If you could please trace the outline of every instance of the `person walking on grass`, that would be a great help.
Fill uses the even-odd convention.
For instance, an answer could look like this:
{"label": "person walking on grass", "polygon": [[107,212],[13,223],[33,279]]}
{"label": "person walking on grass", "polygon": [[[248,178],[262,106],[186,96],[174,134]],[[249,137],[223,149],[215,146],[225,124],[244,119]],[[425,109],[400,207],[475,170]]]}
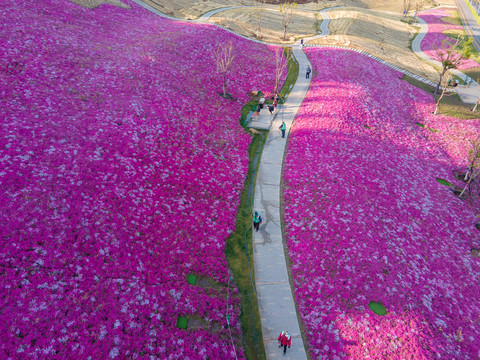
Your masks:
{"label": "person walking on grass", "polygon": [[282,134],[282,138],[284,138],[285,137],[286,125],[284,121],[282,121],[282,123],[280,127],[278,128],[281,130]]}
{"label": "person walking on grass", "polygon": [[291,336],[288,331],[282,331],[278,337],[279,347],[283,346],[284,348],[284,355],[286,352],[287,346],[287,344],[289,349],[291,346]]}
{"label": "person walking on grass", "polygon": [[308,65],[306,71],[306,79],[309,79],[310,78],[310,74],[312,70],[311,69],[310,65]]}
{"label": "person walking on grass", "polygon": [[262,220],[261,216],[255,211],[253,215],[253,225],[256,231],[257,232],[258,232],[260,224],[261,224]]}

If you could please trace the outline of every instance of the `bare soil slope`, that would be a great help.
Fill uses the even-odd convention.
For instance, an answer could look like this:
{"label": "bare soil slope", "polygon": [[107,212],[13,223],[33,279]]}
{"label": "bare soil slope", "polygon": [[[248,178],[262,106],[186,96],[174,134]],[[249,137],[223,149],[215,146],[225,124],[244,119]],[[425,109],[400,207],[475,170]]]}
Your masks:
{"label": "bare soil slope", "polygon": [[[317,31],[316,27],[321,23],[318,21],[315,13],[304,11],[298,11],[293,21],[288,27],[286,41],[283,41],[283,31],[282,18],[280,12],[274,7],[267,7],[261,10],[263,15],[259,35],[259,39],[269,42],[276,43],[292,43],[295,38],[315,35]],[[257,29],[258,25],[255,16],[255,12],[254,8],[241,8],[221,12],[211,17],[210,21],[226,27],[238,33],[254,38],[256,38]]]}
{"label": "bare soil slope", "polygon": [[97,7],[103,4],[108,4],[123,8],[131,8],[120,0],[69,0],[72,2],[84,7],[92,9]]}
{"label": "bare soil slope", "polygon": [[247,6],[252,5],[253,1],[251,0],[235,0],[231,1],[227,0],[154,0],[142,0],[146,3],[171,16],[186,19],[195,19],[207,12],[215,9],[233,6]]}
{"label": "bare soil slope", "polygon": [[403,21],[403,15],[375,11],[373,10],[354,8],[341,8],[343,9],[333,10],[328,13],[331,19],[330,26],[331,35],[312,41],[311,44],[323,44],[347,46],[354,48],[361,49],[411,72],[433,81],[438,80],[438,73],[432,66],[415,55],[409,48],[410,40],[416,35],[417,29]]}

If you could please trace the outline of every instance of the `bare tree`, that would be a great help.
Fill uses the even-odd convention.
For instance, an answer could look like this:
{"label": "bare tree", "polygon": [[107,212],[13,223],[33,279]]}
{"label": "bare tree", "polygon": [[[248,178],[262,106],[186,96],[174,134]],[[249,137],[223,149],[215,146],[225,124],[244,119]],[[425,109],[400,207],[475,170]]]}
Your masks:
{"label": "bare tree", "polygon": [[[442,65],[442,69],[440,72],[440,78],[436,88],[433,94],[438,94],[443,78],[446,72],[451,69],[455,69],[463,63],[466,59],[470,58],[471,54],[470,47],[472,43],[472,39],[465,40],[465,38],[459,36],[455,41],[448,39],[444,39],[441,44],[440,48],[436,48],[435,52]],[[457,52],[462,44],[464,49],[458,52]]]}
{"label": "bare tree", "polygon": [[297,3],[293,2],[292,3],[288,2],[286,2],[282,4],[279,4],[279,10],[282,16],[283,20],[283,25],[284,29],[283,40],[286,40],[286,33],[288,25],[291,23],[296,12]]}
{"label": "bare tree", "polygon": [[275,50],[276,65],[275,78],[275,86],[274,91],[275,95],[278,95],[280,84],[280,82],[281,78],[285,71],[285,69],[288,69],[288,64],[292,57],[291,58],[291,53],[289,47],[286,51],[286,56],[283,55],[283,49],[279,47],[278,46]]}
{"label": "bare tree", "polygon": [[406,18],[408,14],[408,13],[412,8],[414,5],[414,0],[403,0],[404,16]]}
{"label": "bare tree", "polygon": [[418,0],[415,5],[414,16],[414,21],[417,22],[417,15],[420,10],[421,4]]}
{"label": "bare tree", "polygon": [[223,86],[223,97],[227,97],[226,90],[226,76],[227,72],[233,61],[235,57],[233,53],[233,44],[231,40],[227,43],[219,43],[217,48],[214,54],[216,65],[216,70],[222,74]]}
{"label": "bare tree", "polygon": [[469,165],[463,181],[467,181],[464,188],[458,197],[462,197],[467,188],[470,188],[470,185],[476,177],[477,178],[480,174],[480,135],[474,140],[470,141],[471,146],[469,152]]}
{"label": "bare tree", "polygon": [[439,105],[441,100],[445,94],[449,85],[451,80],[452,80],[452,75],[448,72],[446,72],[442,80],[442,92],[436,103],[436,106],[434,111],[434,115],[436,115],[438,113]]}
{"label": "bare tree", "polygon": [[260,38],[261,27],[262,23],[265,13],[266,8],[265,10],[264,1],[266,0],[255,0],[254,3],[254,13],[256,28],[256,38]]}

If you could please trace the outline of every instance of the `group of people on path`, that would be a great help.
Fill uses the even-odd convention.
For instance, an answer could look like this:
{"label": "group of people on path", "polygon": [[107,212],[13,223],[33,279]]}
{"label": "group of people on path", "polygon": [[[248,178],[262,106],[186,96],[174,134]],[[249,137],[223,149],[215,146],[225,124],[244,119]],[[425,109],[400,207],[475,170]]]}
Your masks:
{"label": "group of people on path", "polygon": [[[279,98],[278,94],[272,97],[272,99],[273,101],[271,105],[268,105],[268,109],[271,115],[274,111],[278,104]],[[265,104],[265,97],[261,97],[263,98],[260,98],[259,103],[256,110],[255,115],[256,116],[258,116],[261,110],[264,108]]]}

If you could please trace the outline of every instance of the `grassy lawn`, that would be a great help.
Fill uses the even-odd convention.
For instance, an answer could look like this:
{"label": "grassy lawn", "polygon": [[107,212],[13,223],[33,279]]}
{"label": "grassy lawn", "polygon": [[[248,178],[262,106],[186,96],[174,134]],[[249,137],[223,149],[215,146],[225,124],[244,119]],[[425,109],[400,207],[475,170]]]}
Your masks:
{"label": "grassy lawn", "polygon": [[[445,95],[441,101],[439,108],[439,113],[449,116],[461,119],[472,119],[480,117],[480,113],[478,111],[472,114],[471,110],[474,105],[470,104],[463,103],[456,93],[449,95]],[[409,77],[405,75],[402,79],[419,88],[420,88],[435,97],[435,101],[439,98],[439,95],[433,95],[434,88],[413,78]]]}
{"label": "grassy lawn", "polygon": [[[267,135],[267,131],[260,131],[253,135],[249,150],[249,171],[246,178],[239,208],[237,214],[235,230],[227,240],[226,254],[229,265],[234,275],[235,282],[241,294],[241,319],[243,336],[242,343],[247,359],[266,359],[257,299],[252,282],[254,278],[252,232],[251,233],[252,219],[253,191],[260,158]],[[292,58],[289,62],[288,74],[280,93],[280,100],[283,104],[298,76],[298,62]],[[250,101],[244,105],[241,114],[241,123],[246,131],[245,120],[252,107],[256,107],[259,97],[252,97]],[[286,55],[290,48],[284,48]]]}
{"label": "grassy lawn", "polygon": [[459,12],[455,10],[451,10],[453,11],[450,11],[450,16],[446,17],[442,17],[441,20],[450,24],[455,25],[463,26],[462,20],[461,20]]}

